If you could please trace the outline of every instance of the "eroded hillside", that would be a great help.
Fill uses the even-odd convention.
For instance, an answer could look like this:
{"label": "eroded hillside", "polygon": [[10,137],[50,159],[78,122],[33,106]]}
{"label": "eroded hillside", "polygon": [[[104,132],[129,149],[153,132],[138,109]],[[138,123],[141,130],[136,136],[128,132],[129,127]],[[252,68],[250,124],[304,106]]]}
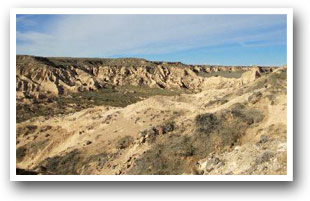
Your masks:
{"label": "eroded hillside", "polygon": [[25,171],[37,174],[286,174],[286,68],[231,67],[189,66],[179,63],[152,62],[139,59],[89,59],[39,58],[27,56],[17,56],[17,63],[17,132],[17,167],[20,172]]}

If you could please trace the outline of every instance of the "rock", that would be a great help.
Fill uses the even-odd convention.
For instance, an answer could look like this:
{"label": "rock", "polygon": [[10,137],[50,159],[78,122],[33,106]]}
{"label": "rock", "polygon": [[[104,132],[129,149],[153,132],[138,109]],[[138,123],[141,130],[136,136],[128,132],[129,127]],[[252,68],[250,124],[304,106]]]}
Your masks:
{"label": "rock", "polygon": [[261,164],[268,161],[273,157],[274,157],[274,153],[268,150],[258,156],[256,160],[257,165],[258,164]]}
{"label": "rock", "polygon": [[210,172],[215,169],[212,167],[208,167],[204,170],[206,170],[206,172]]}
{"label": "rock", "polygon": [[165,134],[169,132],[172,132],[175,128],[175,126],[173,122],[169,122],[171,123],[168,123],[162,126],[161,129],[162,129],[162,133]]}
{"label": "rock", "polygon": [[264,135],[261,135],[259,143],[265,143],[269,140],[268,136]]}
{"label": "rock", "polygon": [[241,81],[242,79],[242,84],[247,84],[254,81],[255,80],[260,77],[260,75],[259,71],[255,70],[257,69],[254,69],[250,70],[242,74]]}
{"label": "rock", "polygon": [[260,74],[259,71],[255,71],[255,79],[259,78],[260,77],[262,76]]}
{"label": "rock", "polygon": [[262,93],[260,92],[255,92],[250,96],[248,97],[248,101],[253,104],[257,103],[261,98],[262,97]]}
{"label": "rock", "polygon": [[146,138],[144,137],[142,137],[139,142],[142,144],[146,142]]}
{"label": "rock", "polygon": [[217,168],[221,168],[219,167],[225,166],[225,162],[219,162],[219,165],[218,163]]}

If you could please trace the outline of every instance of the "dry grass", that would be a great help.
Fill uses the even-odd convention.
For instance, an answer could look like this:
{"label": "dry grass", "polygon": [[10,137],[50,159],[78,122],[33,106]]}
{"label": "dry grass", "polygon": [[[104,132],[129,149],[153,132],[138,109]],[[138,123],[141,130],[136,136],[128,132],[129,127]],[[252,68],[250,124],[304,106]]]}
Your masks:
{"label": "dry grass", "polygon": [[166,135],[140,158],[136,160],[134,166],[129,172],[129,174],[153,174],[157,175],[164,174],[195,174],[193,165],[199,160],[208,156],[210,153],[228,146],[234,145],[238,143],[238,139],[244,134],[247,128],[260,122],[263,117],[257,110],[250,109],[244,105],[237,104],[232,106],[229,110],[211,114],[212,113],[201,114],[195,117],[196,131],[190,135],[181,133],[176,127],[173,132]]}

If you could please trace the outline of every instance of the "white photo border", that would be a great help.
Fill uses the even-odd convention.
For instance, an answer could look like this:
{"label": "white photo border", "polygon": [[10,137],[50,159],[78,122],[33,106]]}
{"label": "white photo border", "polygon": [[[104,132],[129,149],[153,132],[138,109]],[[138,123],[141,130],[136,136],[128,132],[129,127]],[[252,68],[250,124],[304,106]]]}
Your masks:
{"label": "white photo border", "polygon": [[[291,8],[12,8],[10,11],[10,180],[13,181],[293,181],[293,9]],[[16,15],[18,14],[283,14],[287,15],[287,175],[16,175]]]}

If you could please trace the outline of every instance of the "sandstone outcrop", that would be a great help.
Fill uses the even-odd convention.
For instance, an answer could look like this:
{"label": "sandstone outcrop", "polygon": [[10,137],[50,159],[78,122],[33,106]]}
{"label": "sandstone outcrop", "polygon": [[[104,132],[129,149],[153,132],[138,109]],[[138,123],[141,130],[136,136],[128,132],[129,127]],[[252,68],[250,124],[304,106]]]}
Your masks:
{"label": "sandstone outcrop", "polygon": [[[153,62],[141,59],[89,59],[67,58],[48,58],[28,56],[17,56],[16,77],[16,90],[19,94],[18,97],[23,97],[37,99],[42,95],[45,97],[61,95],[83,91],[89,91],[101,89],[107,85],[119,86],[126,85],[131,85],[135,86],[144,85],[149,87],[164,88],[182,88],[192,90],[201,89],[207,79],[205,76],[213,72],[246,72],[243,78],[243,82],[246,83],[256,78],[259,73],[261,73],[261,68],[243,67],[215,66],[210,66],[202,65],[200,66],[186,65],[179,62]],[[266,67],[263,71],[271,71],[271,67]],[[254,70],[258,72],[256,76],[252,76]]]}

